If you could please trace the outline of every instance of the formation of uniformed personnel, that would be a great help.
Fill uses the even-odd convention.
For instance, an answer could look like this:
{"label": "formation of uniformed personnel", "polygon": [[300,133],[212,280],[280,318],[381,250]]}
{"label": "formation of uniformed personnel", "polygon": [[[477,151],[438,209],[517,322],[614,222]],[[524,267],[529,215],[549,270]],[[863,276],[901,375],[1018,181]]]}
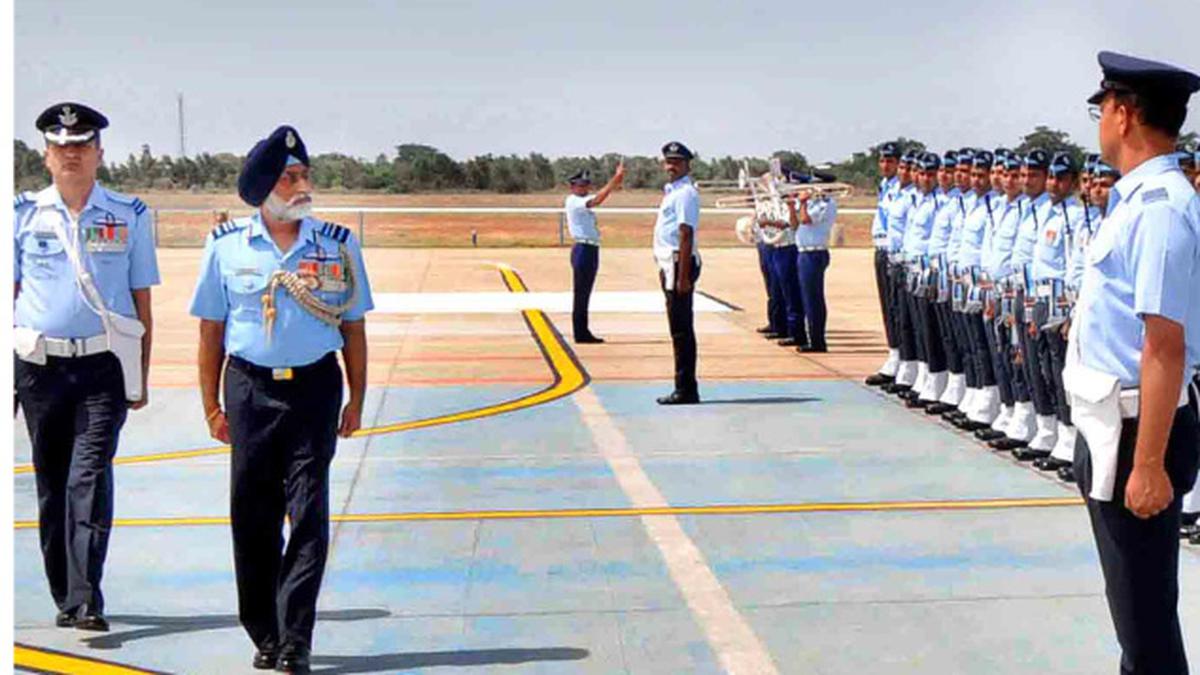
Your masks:
{"label": "formation of uniformed personnel", "polygon": [[697,352],[693,310],[694,285],[701,272],[701,261],[697,246],[697,231],[700,213],[699,194],[690,176],[690,162],[694,154],[681,143],[672,141],[662,147],[663,166],[670,180],[665,186],[653,233],[653,253],[659,269],[660,284],[664,292],[675,363],[674,391],[656,400],[661,405],[694,404],[700,401],[696,373]]}
{"label": "formation of uniformed personnel", "polygon": [[1077,305],[1070,330],[1064,377],[1078,438],[1074,463],[1080,491],[1085,498],[1106,584],[1108,602],[1122,653],[1121,670],[1130,673],[1186,673],[1188,669],[1178,611],[1178,567],[1181,500],[1195,483],[1200,443],[1196,386],[1189,386],[1194,366],[1200,362],[1200,301],[1191,289],[1200,288],[1200,200],[1172,156],[1191,94],[1200,89],[1200,76],[1171,66],[1103,51],[1098,57],[1103,74],[1100,90],[1089,99],[1099,117],[1099,140],[1102,158],[1123,174],[1111,189],[1108,214],[1090,242]]}
{"label": "formation of uniformed personnel", "polygon": [[[366,382],[365,314],[374,306],[359,244],[347,228],[311,218],[312,188],[307,150],[296,129],[283,125],[251,148],[238,180],[239,195],[258,212],[218,226],[207,239],[190,311],[200,322],[199,376],[205,417],[212,437],[232,445],[231,518],[240,621],[257,648],[253,661],[254,668],[307,672],[318,598],[329,543],[328,475],[338,436],[348,437],[360,427]],[[340,349],[350,398],[343,409],[343,375],[336,354]],[[285,548],[282,533],[285,515],[291,527]]]}
{"label": "formation of uniformed personnel", "polygon": [[593,209],[603,203],[613,191],[621,186],[625,173],[624,164],[619,163],[611,179],[594,195],[590,192],[592,182],[590,173],[587,169],[578,171],[569,178],[571,194],[566,197],[564,206],[569,232],[574,242],[571,251],[571,262],[573,273],[573,298],[572,315],[573,337],[576,344],[589,344],[604,343],[603,339],[593,335],[589,328],[588,308],[599,265],[600,234]]}
{"label": "formation of uniformed personnel", "polygon": [[95,180],[103,159],[101,133],[109,121],[98,111],[78,103],[60,103],[47,108],[35,121],[46,141],[45,164],[54,183],[40,192],[17,195],[14,218],[14,376],[17,402],[23,411],[31,443],[38,498],[40,546],[51,595],[58,609],[56,626],[107,631],[101,583],[114,512],[114,481],[112,463],[128,410],[146,406],[152,330],[151,287],[159,283],[153,228],[145,203],[105,188]]}

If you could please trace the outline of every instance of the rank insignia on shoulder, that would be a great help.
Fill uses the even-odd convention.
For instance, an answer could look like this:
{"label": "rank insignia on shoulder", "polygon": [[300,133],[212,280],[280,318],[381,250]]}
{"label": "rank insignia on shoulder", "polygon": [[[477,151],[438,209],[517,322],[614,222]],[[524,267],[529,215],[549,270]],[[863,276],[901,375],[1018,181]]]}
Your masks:
{"label": "rank insignia on shoulder", "polygon": [[219,239],[224,236],[241,228],[232,221],[227,221],[222,223],[212,230],[212,235],[214,240]]}
{"label": "rank insignia on shoulder", "polygon": [[1167,189],[1164,187],[1159,187],[1142,193],[1142,198],[1143,204],[1147,204],[1169,200],[1169,195]]}
{"label": "rank insignia on shoulder", "polygon": [[17,194],[14,200],[14,209],[18,209],[23,206],[27,204],[32,203],[32,200],[26,192],[22,192]]}
{"label": "rank insignia on shoulder", "polygon": [[343,226],[333,223],[325,222],[320,229],[320,233],[325,236],[333,239],[340,243],[345,243],[350,235],[350,230]]}

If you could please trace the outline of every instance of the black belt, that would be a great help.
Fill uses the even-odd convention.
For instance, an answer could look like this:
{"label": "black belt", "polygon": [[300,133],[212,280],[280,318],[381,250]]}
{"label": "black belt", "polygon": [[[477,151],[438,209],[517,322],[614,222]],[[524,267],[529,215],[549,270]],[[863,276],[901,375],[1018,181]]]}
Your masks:
{"label": "black belt", "polygon": [[236,356],[230,356],[228,360],[229,366],[254,378],[283,381],[288,380],[302,380],[337,364],[336,354],[331,351],[315,362],[301,366],[272,368],[261,366]]}

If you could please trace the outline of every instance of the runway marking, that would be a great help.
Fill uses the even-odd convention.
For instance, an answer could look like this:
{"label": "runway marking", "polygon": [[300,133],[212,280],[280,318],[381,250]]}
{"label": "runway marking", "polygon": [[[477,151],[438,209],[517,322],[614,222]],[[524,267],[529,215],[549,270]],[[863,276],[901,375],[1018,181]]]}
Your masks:
{"label": "runway marking", "polygon": [[162,671],[154,671],[39,647],[35,647],[20,643],[14,643],[14,656],[13,663],[15,667],[42,673],[50,673],[88,675],[157,675]]}
{"label": "runway marking", "polygon": [[705,635],[709,645],[726,672],[733,673],[773,674],[779,672],[768,650],[735,606],[708,563],[703,553],[684,531],[674,513],[664,513],[671,507],[630,450],[623,434],[616,426],[591,389],[583,389],[573,399],[593,437],[595,446],[608,463],[622,489],[635,507],[625,511],[637,511],[648,536],[658,549],[676,586]]}
{"label": "runway marking", "polygon": [[[551,384],[538,391],[496,404],[438,416],[362,429],[354,434],[354,438],[407,431],[464,422],[512,412],[541,405],[570,395],[588,384],[589,376],[543,311],[529,308],[521,313],[524,320],[554,378]],[[228,454],[231,448],[227,445],[186,450],[118,457],[114,461],[114,465],[125,465],[177,460]],[[508,265],[498,264],[499,271],[506,286],[511,293],[527,293],[528,289],[517,273]],[[33,464],[14,465],[14,474],[33,473]]]}
{"label": "runway marking", "polygon": [[[357,523],[560,519],[674,516],[719,516],[826,513],[933,512],[1081,506],[1085,502],[1078,497],[929,500],[882,502],[830,502],[672,506],[663,503],[611,508],[490,510],[359,514],[338,514],[330,516],[332,522]],[[137,527],[202,526],[229,525],[228,516],[203,517],[117,518],[114,526]],[[37,529],[37,521],[23,520],[14,522],[16,530]]]}

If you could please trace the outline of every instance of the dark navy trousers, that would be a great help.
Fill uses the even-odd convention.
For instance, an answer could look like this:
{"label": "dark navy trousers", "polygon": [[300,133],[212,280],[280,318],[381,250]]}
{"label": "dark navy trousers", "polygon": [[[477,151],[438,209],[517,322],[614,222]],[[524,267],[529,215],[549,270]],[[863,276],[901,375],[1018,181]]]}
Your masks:
{"label": "dark navy trousers", "polygon": [[[231,511],[234,558],[241,623],[256,645],[291,642],[311,646],[318,594],[326,562],[329,540],[328,470],[335,451],[342,396],[342,374],[336,356],[331,352],[314,364],[292,369],[292,379],[275,380],[271,370],[231,356],[225,371],[224,397],[232,444]],[[285,549],[283,532],[285,514],[291,526]]]}
{"label": "dark navy trousers", "polygon": [[588,310],[590,298],[598,271],[599,263],[599,247],[591,244],[575,243],[571,250],[571,262],[573,273],[573,301],[572,314],[573,334],[576,339],[590,336],[588,317]]}
{"label": "dark navy trousers", "polygon": [[785,305],[782,299],[782,293],[772,268],[771,247],[760,241],[757,246],[760,268],[767,294],[767,320],[772,332],[782,336],[787,334]]}
{"label": "dark navy trousers", "polygon": [[807,335],[809,344],[815,348],[827,348],[826,333],[827,308],[825,300],[825,274],[830,262],[830,255],[827,249],[820,251],[797,251],[797,272],[801,297],[801,309],[802,321],[807,322]]}
{"label": "dark navy trousers", "polygon": [[15,359],[14,374],[17,399],[24,413],[31,442],[39,506],[39,534],[44,567],[53,600],[60,610],[73,610],[84,604],[103,613],[104,599],[100,587],[112,524],[114,480],[112,466],[120,432],[128,413],[122,370],[116,356],[107,352],[80,358],[49,357],[43,366]]}
{"label": "dark navy trousers", "polygon": [[770,247],[769,256],[771,264],[771,272],[782,300],[784,321],[782,327],[785,335],[803,343],[807,342],[806,335],[804,310],[797,272],[797,249],[795,245]]}

